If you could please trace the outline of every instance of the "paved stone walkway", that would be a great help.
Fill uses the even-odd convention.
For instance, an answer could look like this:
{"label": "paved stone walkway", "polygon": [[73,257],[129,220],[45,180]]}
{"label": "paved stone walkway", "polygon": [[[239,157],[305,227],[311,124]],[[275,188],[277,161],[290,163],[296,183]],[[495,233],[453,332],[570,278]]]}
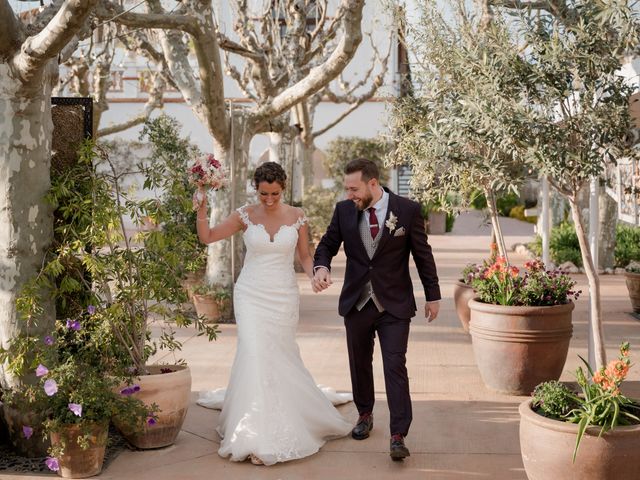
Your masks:
{"label": "paved stone walkway", "polygon": [[[392,462],[388,455],[388,414],[384,390],[380,352],[376,349],[375,364],[376,386],[375,427],[369,440],[357,441],[347,438],[330,441],[313,457],[270,467],[256,467],[247,462],[232,463],[217,456],[219,440],[214,431],[218,412],[195,406],[196,391],[226,385],[235,350],[235,325],[222,325],[220,338],[212,344],[188,331],[179,332],[185,343],[182,355],[189,363],[193,377],[193,402],[182,431],[174,446],[154,451],[121,453],[98,479],[177,480],[229,478],[236,480],[359,479],[526,479],[519,452],[517,405],[525,398],[499,395],[485,389],[475,365],[470,337],[464,333],[455,314],[452,299],[453,284],[465,264],[482,260],[488,253],[489,237],[485,230],[477,230],[478,218],[465,216],[458,225],[456,235],[430,236],[439,270],[443,296],[441,316],[429,326],[421,316],[413,319],[408,356],[408,364],[414,408],[414,420],[407,443],[413,455],[401,463]],[[339,390],[350,390],[347,355],[342,320],[337,314],[337,302],[346,259],[340,255],[334,262],[334,286],[322,294],[313,294],[305,277],[299,276],[301,292],[301,321],[298,340],[305,364],[319,383],[332,386]],[[623,276],[601,276],[608,356],[614,357],[621,339],[628,339],[632,344],[632,354],[636,364],[640,363],[640,323],[629,314],[631,310]],[[571,373],[579,363],[577,354],[586,355],[588,298],[585,294],[579,301],[573,316],[574,334],[562,380],[573,380]],[[532,225],[512,221],[507,229],[507,245],[530,240]],[[352,403],[339,408],[343,414],[354,419],[358,416]],[[414,275],[417,298],[423,299],[418,277]],[[640,380],[640,367],[631,370],[631,379]],[[581,288],[586,292],[586,277],[577,275]],[[512,262],[524,264],[523,256],[512,254]],[[18,475],[0,474],[0,479],[17,479]]]}

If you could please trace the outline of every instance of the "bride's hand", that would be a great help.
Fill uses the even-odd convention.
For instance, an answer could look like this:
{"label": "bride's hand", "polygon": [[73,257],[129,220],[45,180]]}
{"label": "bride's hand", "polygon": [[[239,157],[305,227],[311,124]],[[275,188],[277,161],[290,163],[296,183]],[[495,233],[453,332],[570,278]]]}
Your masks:
{"label": "bride's hand", "polygon": [[192,199],[194,210],[197,210],[204,206],[205,206],[207,198],[206,193],[203,187],[199,187],[194,193]]}

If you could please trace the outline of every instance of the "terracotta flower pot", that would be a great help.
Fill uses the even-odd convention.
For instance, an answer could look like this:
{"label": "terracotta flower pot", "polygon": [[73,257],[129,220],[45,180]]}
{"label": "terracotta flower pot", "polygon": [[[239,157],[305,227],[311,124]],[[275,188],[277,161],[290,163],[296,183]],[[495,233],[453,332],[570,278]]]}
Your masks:
{"label": "terracotta flower pot", "polygon": [[[32,412],[25,413],[4,404],[2,408],[4,420],[7,427],[7,432],[9,440],[14,449],[19,455],[30,458],[46,456],[50,443],[48,439],[43,439],[43,424],[44,418]],[[33,432],[30,438],[25,438],[22,428],[24,426],[28,426],[32,428]]]}
{"label": "terracotta flower pot", "polygon": [[205,271],[201,270],[187,273],[184,278],[181,282],[182,287],[187,293],[189,298],[192,298],[193,292],[192,294],[193,288],[202,283],[204,277]]}
{"label": "terracotta flower pot", "polygon": [[531,400],[529,399],[519,406],[520,420],[520,444],[523,463],[529,480],[566,480],[570,479],[591,480],[613,480],[638,478],[638,466],[640,462],[640,425],[630,426],[618,426],[599,437],[600,427],[588,427],[580,443],[575,462],[572,461],[577,435],[578,425],[547,418],[539,415],[531,409]]}
{"label": "terracotta flower pot", "polygon": [[219,305],[216,299],[211,295],[205,295],[193,294],[192,298],[195,309],[198,316],[203,316],[208,322],[215,323],[220,319],[221,313],[220,315]]}
{"label": "terracotta flower pot", "polygon": [[475,297],[475,291],[471,286],[459,280],[455,282],[453,294],[455,307],[456,312],[465,332],[469,332],[470,312],[468,302]]}
{"label": "terracotta flower pot", "polygon": [[552,306],[505,306],[482,303],[473,298],[469,303],[471,312],[470,331],[475,358],[484,383],[490,389],[503,393],[518,395],[529,395],[540,382],[551,380],[557,380],[561,375],[566,359],[572,332],[571,314],[574,307],[574,303]]}
{"label": "terracotta flower pot", "polygon": [[[159,366],[155,365],[146,367],[151,374],[138,377],[135,383],[140,386],[140,390],[133,395],[149,406],[155,403],[160,409],[154,413],[158,416],[156,423],[151,425],[147,422],[138,432],[134,431],[117,418],[113,419],[116,426],[127,440],[137,448],[146,449],[163,447],[173,444],[183,424],[189,405],[191,390],[191,376],[189,368],[185,366]],[[160,373],[161,368],[169,368],[174,371],[168,373]]]}
{"label": "terracotta flower pot", "polygon": [[627,287],[633,310],[637,313],[640,313],[640,273],[625,272],[625,278]]}
{"label": "terracotta flower pot", "polygon": [[[64,425],[59,431],[50,433],[52,446],[63,446],[64,452],[58,459],[59,466],[58,475],[64,478],[87,478],[101,473],[108,436],[108,422],[101,424],[94,424],[84,427],[80,425]],[[88,429],[89,435],[87,439],[89,447],[84,450],[78,443],[78,438],[86,435]]]}

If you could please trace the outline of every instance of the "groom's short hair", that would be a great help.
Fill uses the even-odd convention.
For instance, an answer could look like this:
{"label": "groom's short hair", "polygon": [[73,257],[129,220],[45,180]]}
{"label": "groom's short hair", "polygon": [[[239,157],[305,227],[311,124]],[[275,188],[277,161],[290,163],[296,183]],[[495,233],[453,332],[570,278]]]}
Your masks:
{"label": "groom's short hair", "polygon": [[379,179],[379,171],[378,167],[376,163],[366,158],[361,157],[349,161],[345,167],[344,171],[345,175],[357,172],[361,172],[361,178],[366,184],[371,178]]}

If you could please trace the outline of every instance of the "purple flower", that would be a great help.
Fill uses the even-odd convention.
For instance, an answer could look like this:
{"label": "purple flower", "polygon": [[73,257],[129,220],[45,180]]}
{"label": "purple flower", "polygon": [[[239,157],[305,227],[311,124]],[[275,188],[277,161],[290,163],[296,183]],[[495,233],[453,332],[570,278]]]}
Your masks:
{"label": "purple flower", "polygon": [[53,337],[49,335],[45,336],[43,341],[45,345],[51,346],[52,344],[53,346],[54,341]]}
{"label": "purple flower", "polygon": [[49,379],[45,381],[44,385],[44,389],[45,393],[49,396],[53,396],[57,393],[58,389],[57,383],[53,379]]}
{"label": "purple flower", "polygon": [[22,428],[23,435],[25,439],[29,439],[33,434],[33,428],[29,426],[25,425]]}
{"label": "purple flower", "polygon": [[152,417],[149,417],[147,420],[147,424],[150,426],[156,425],[157,421]]}
{"label": "purple flower", "polygon": [[36,376],[38,377],[42,377],[48,374],[49,372],[48,368],[41,364],[40,363],[36,369]]}
{"label": "purple flower", "polygon": [[70,403],[68,405],[69,410],[75,414],[76,416],[81,417],[82,415],[82,404]]}
{"label": "purple flower", "polygon": [[96,312],[96,307],[92,305],[89,305],[87,308],[87,313],[88,311],[89,315],[94,315]]}
{"label": "purple flower", "polygon": [[121,395],[129,396],[140,391],[140,386],[136,384],[133,385],[128,387],[126,387],[120,391]]}
{"label": "purple flower", "polygon": [[70,329],[75,331],[79,331],[81,329],[81,325],[79,320],[75,320],[67,319],[66,322],[66,327]]}
{"label": "purple flower", "polygon": [[59,463],[57,458],[51,457],[47,457],[45,461],[46,466],[51,470],[57,472],[59,469]]}

